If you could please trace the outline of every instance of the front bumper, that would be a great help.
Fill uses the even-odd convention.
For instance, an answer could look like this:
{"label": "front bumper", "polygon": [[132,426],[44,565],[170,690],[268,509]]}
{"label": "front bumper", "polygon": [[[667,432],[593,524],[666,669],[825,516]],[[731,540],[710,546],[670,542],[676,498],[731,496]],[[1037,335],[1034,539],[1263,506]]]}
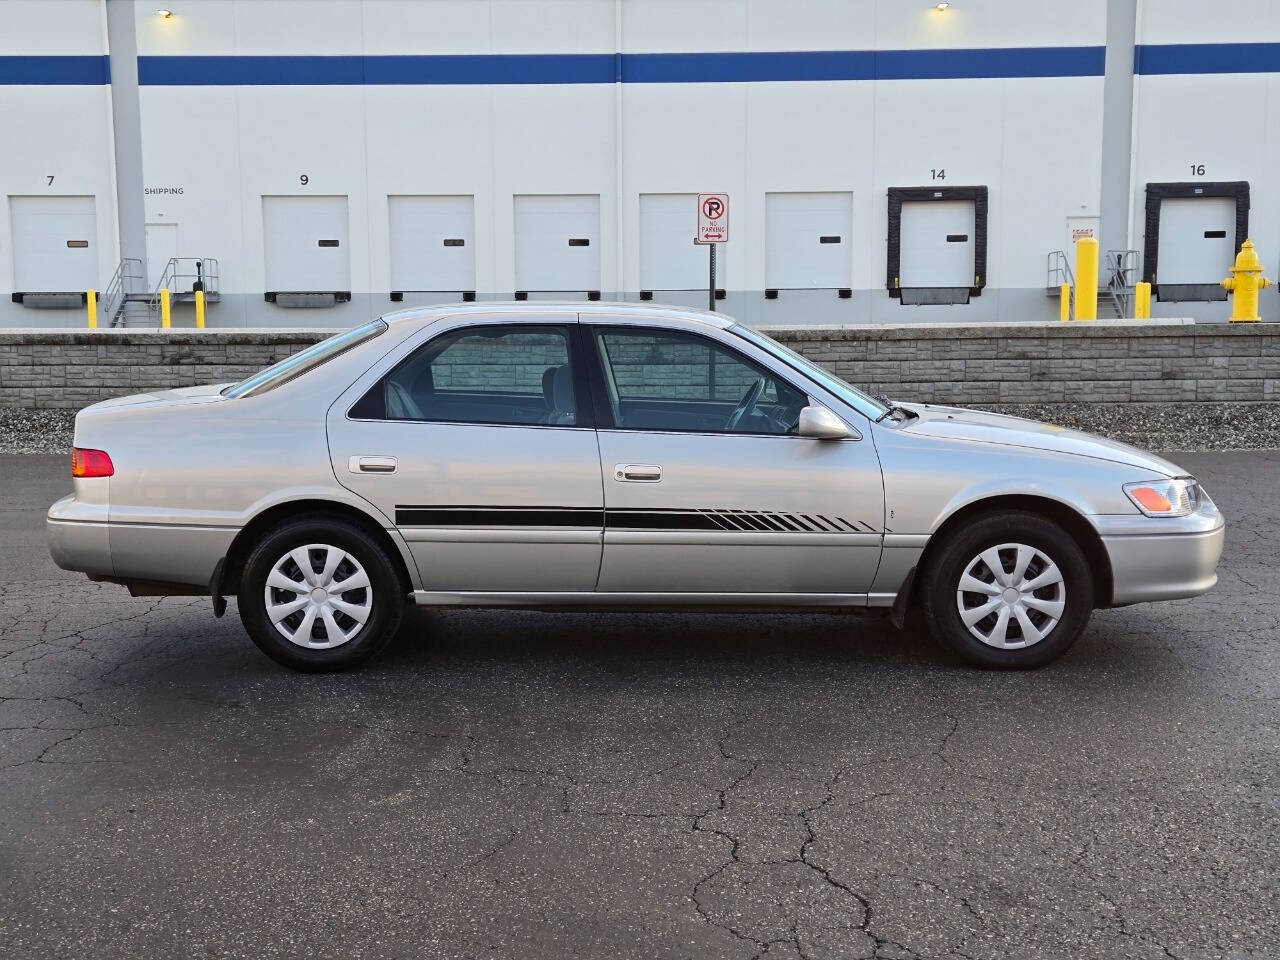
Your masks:
{"label": "front bumper", "polygon": [[1110,559],[1113,584],[1111,606],[1119,606],[1142,602],[1187,598],[1205,593],[1218,582],[1217,569],[1225,541],[1225,521],[1215,505],[1205,496],[1198,512],[1184,518],[1150,518],[1143,516],[1097,516],[1093,518]]}

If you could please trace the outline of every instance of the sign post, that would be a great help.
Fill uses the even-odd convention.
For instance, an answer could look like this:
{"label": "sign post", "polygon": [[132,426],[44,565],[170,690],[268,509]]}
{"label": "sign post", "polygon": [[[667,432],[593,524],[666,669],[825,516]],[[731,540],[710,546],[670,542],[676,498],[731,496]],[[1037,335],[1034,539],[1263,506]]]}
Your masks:
{"label": "sign post", "polygon": [[697,231],[695,238],[695,244],[709,245],[709,310],[715,312],[716,279],[716,244],[728,241],[729,215],[729,196],[723,193],[698,194]]}

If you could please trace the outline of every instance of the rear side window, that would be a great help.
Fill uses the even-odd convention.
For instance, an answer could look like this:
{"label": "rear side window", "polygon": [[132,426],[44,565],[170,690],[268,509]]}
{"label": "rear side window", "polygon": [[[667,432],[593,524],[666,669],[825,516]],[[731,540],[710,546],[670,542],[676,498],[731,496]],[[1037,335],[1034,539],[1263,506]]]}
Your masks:
{"label": "rear side window", "polygon": [[281,361],[222,391],[222,395],[232,399],[260,394],[297,377],[350,349],[379,335],[387,329],[387,324],[379,319],[326,339]]}
{"label": "rear side window", "polygon": [[518,425],[575,426],[578,421],[578,405],[574,390],[567,329],[560,326],[513,325],[509,326],[488,325],[451,331],[434,339],[409,356],[365,394],[349,412],[353,418],[368,419]]}

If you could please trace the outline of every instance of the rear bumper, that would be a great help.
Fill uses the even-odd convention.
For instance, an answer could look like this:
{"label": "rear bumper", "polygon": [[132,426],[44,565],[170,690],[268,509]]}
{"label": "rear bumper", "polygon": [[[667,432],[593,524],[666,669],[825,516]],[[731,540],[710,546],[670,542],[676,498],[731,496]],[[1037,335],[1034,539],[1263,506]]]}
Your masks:
{"label": "rear bumper", "polygon": [[46,523],[47,538],[51,557],[58,566],[66,570],[98,576],[111,576],[114,572],[111,556],[107,521],[107,506],[103,504],[88,504],[77,501],[73,494],[54,503],[48,511]]}
{"label": "rear bumper", "polygon": [[225,556],[237,532],[237,528],[189,525],[107,522],[107,506],[103,504],[84,504],[71,495],[54,503],[47,515],[46,528],[50,554],[60,568],[121,582],[149,582],[153,584],[181,584],[207,587],[219,560]]}
{"label": "rear bumper", "polygon": [[[1100,524],[1103,543],[1109,555],[1113,581],[1112,606],[1193,597],[1205,593],[1218,582],[1217,569],[1225,541],[1225,524],[1216,507],[1208,499],[1196,514],[1181,519],[1115,518],[1113,522]],[[1106,521],[1112,518],[1093,518]]]}

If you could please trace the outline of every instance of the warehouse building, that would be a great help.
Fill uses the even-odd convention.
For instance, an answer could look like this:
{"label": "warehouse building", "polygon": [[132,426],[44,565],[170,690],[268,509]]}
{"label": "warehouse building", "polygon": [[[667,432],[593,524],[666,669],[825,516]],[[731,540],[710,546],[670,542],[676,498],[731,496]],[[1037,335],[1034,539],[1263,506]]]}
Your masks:
{"label": "warehouse building", "polygon": [[[1101,312],[1131,316],[1129,292],[1139,279],[1154,284],[1153,315],[1224,321],[1229,311],[1220,282],[1247,235],[1274,275],[1280,244],[1280,4],[1221,0],[1081,0],[1067,5],[1006,0],[349,0],[6,0],[0,8],[0,326],[83,326],[85,290],[97,290],[102,325],[154,326],[160,286],[173,292],[175,325],[189,325],[193,290],[206,291],[209,326],[345,326],[400,305],[472,299],[619,299],[706,304],[709,248],[693,244],[698,192],[730,195],[730,240],[717,248],[717,307],[756,325],[1013,321],[1054,319],[1074,237],[1097,235],[1103,252]],[[1275,287],[1263,292],[1263,317],[1280,315]]]}

